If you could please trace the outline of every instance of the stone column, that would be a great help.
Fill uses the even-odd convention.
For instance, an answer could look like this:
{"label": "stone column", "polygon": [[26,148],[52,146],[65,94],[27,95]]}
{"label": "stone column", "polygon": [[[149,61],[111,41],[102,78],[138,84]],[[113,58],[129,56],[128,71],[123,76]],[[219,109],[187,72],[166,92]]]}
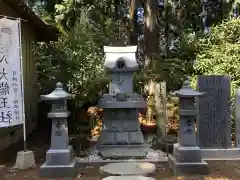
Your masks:
{"label": "stone column", "polygon": [[235,109],[236,117],[235,115],[236,119],[235,121],[236,125],[235,129],[236,137],[236,148],[240,148],[240,89],[239,87],[236,91],[236,96]]}
{"label": "stone column", "polygon": [[46,154],[46,160],[40,168],[40,175],[53,178],[64,177],[73,177],[76,172],[76,167],[77,159],[73,158],[72,151],[72,146],[69,146],[68,128],[67,121],[67,117],[71,114],[67,109],[67,100],[75,97],[63,90],[61,82],[56,84],[56,89],[51,93],[47,95],[42,95],[41,98],[42,100],[51,101],[52,107],[51,112],[48,113],[48,117],[52,119],[51,147]]}
{"label": "stone column", "polygon": [[195,107],[195,97],[205,94],[195,91],[189,87],[189,83],[185,82],[181,90],[175,92],[174,94],[179,97],[180,113],[179,125],[178,143],[174,144],[173,156],[169,156],[169,162],[170,168],[172,168],[175,175],[194,174],[200,174],[208,172],[208,164],[202,160],[201,155],[201,151],[196,142],[195,122],[197,111]]}

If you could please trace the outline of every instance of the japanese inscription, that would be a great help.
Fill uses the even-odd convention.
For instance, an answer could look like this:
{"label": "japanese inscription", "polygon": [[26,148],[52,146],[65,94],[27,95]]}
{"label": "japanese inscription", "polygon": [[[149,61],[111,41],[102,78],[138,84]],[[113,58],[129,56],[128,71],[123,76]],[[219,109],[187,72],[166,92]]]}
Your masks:
{"label": "japanese inscription", "polygon": [[62,136],[62,132],[61,131],[62,125],[58,119],[57,125],[56,123],[56,127],[55,136]]}
{"label": "japanese inscription", "polygon": [[193,123],[189,118],[187,121],[186,119],[186,132],[187,134],[191,134],[192,133],[192,129]]}
{"label": "japanese inscription", "polygon": [[22,97],[23,92],[21,88],[21,61],[20,52],[21,48],[19,38],[19,21],[10,20],[5,18],[0,19],[0,127],[6,127],[24,123],[23,122],[23,108],[24,110],[23,101],[23,95]]}

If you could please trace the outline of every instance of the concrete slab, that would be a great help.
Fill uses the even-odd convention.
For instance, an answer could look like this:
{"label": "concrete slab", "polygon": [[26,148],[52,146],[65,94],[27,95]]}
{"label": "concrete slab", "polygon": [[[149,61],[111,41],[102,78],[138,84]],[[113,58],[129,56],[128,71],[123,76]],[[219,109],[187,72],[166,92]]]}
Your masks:
{"label": "concrete slab", "polygon": [[110,176],[108,177],[107,177],[101,180],[155,180],[155,178],[140,176]]}
{"label": "concrete slab", "polygon": [[156,168],[155,164],[149,163],[144,163],[128,162],[125,162],[121,163],[110,163],[100,167],[100,173],[104,175],[120,175],[124,176],[131,175],[147,175],[152,173],[155,172]]}
{"label": "concrete slab", "polygon": [[23,169],[28,169],[34,167],[35,167],[35,162],[34,153],[31,151],[20,151],[18,152],[17,153],[16,161],[15,166],[15,168],[25,170]]}
{"label": "concrete slab", "polygon": [[40,168],[40,176],[44,177],[53,178],[73,177],[76,175],[77,171],[77,158],[74,158],[71,163],[72,164],[66,165],[50,165],[46,164],[46,161]]}
{"label": "concrete slab", "polygon": [[198,174],[199,175],[205,174],[204,175],[209,173],[208,163],[202,160],[202,161],[198,163],[193,162],[183,163],[177,162],[175,158],[171,155],[169,155],[169,166],[170,168],[173,172],[174,176],[194,175]]}
{"label": "concrete slab", "polygon": [[227,160],[236,159],[240,159],[240,148],[230,148],[226,149],[201,149],[201,156],[203,160]]}

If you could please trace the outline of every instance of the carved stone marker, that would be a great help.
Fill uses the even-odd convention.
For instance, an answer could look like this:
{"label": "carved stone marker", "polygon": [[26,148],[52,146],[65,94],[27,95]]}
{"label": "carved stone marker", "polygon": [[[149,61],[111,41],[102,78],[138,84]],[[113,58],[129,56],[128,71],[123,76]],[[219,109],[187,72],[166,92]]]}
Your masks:
{"label": "carved stone marker", "polygon": [[71,114],[67,109],[67,100],[75,97],[63,90],[61,82],[56,84],[56,89],[51,93],[47,95],[42,95],[41,98],[42,100],[51,101],[52,103],[52,110],[48,113],[48,117],[52,119],[51,147],[46,154],[46,160],[44,164],[40,168],[40,172],[41,176],[49,177],[53,178],[64,177],[73,177],[76,172],[76,167],[77,159],[73,157],[72,152],[72,148],[69,144],[67,117]]}
{"label": "carved stone marker", "polygon": [[207,93],[206,96],[200,97],[198,101],[199,108],[198,123],[198,146],[201,148],[227,148],[231,147],[231,95],[230,97],[231,91],[231,86],[230,88],[231,81],[229,76],[211,75],[207,76],[198,76],[197,83],[198,91]]}
{"label": "carved stone marker", "polygon": [[198,113],[195,106],[195,97],[205,94],[195,91],[189,87],[189,83],[185,81],[185,83],[181,90],[175,92],[174,94],[179,97],[180,111],[179,109],[180,117],[179,124],[180,122],[179,130],[178,143],[174,144],[173,156],[169,155],[169,166],[174,171],[174,175],[195,174],[204,174],[208,172],[208,164],[202,160],[201,155],[201,151],[196,142],[195,123],[196,114]]}
{"label": "carved stone marker", "polygon": [[109,87],[109,94],[104,94],[102,98],[99,101],[99,107],[104,108],[104,117],[103,121],[102,130],[99,141],[99,147],[98,147],[100,154],[103,158],[144,158],[146,154],[145,144],[138,119],[138,109],[146,108],[146,104],[143,99],[137,94],[132,92],[133,87],[132,86],[133,73],[139,69],[139,66],[136,60],[135,53],[137,49],[137,46],[121,47],[109,47],[105,46],[104,50],[106,54],[105,67],[108,72],[112,74],[112,80]]}
{"label": "carved stone marker", "polygon": [[231,81],[229,76],[219,75],[204,75],[198,76],[197,83],[198,91],[207,93],[206,96],[200,97],[198,99],[198,103],[199,113],[197,119],[197,130],[198,128],[197,141],[198,145],[201,149],[202,153],[202,158],[207,160],[216,159],[222,160],[230,158],[240,158],[240,148],[232,148],[231,133]]}

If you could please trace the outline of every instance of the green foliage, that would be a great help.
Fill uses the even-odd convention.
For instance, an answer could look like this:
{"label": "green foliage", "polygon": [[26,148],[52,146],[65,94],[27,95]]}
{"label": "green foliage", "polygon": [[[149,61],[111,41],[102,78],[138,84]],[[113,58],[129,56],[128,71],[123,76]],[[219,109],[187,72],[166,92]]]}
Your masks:
{"label": "green foliage", "polygon": [[60,2],[62,3],[55,4],[55,18],[59,25],[65,30],[69,30],[73,27],[74,27],[78,19],[82,14],[81,15],[82,8],[87,8],[88,10],[88,16],[92,21],[97,23],[101,26],[104,22],[110,18],[113,20],[117,20],[118,15],[120,11],[119,11],[118,7],[120,4],[120,0],[111,1],[99,0],[77,0],[79,1],[73,0],[64,0]]}
{"label": "green foliage", "polygon": [[[229,75],[231,78],[231,97],[232,107],[236,106],[235,105],[235,93],[237,88],[240,87],[240,30],[239,32],[240,26],[240,18],[236,19],[231,19],[215,26],[211,28],[211,32],[206,36],[195,40],[195,42],[198,52],[197,51],[196,61],[194,65],[195,72],[192,77],[192,86],[196,88],[196,75]],[[235,111],[233,111],[232,116],[232,137],[235,137],[234,131],[235,125],[234,120],[235,122]],[[233,110],[236,108],[232,108]]]}
{"label": "green foliage", "polygon": [[104,59],[104,53],[102,47],[120,40],[116,40],[116,22],[111,19],[109,19],[100,26],[91,21],[88,17],[89,9],[85,8],[81,8],[81,16],[72,30],[68,32],[62,32],[57,42],[43,43],[38,44],[36,51],[36,54],[38,58],[38,63],[39,81],[43,92],[44,91],[49,91],[53,89],[57,81],[60,81],[67,85],[69,91],[77,95],[77,99],[80,102],[93,101],[100,93],[103,88],[109,80],[104,71],[103,65]]}
{"label": "green foliage", "polygon": [[211,28],[211,32],[206,36],[195,41],[198,52],[196,57],[196,61],[194,67],[195,71],[196,71],[193,79],[196,81],[195,76],[200,74],[205,75],[230,75],[232,82],[232,96],[234,96],[236,88],[240,86],[240,30],[239,32],[240,26],[240,18],[236,19],[231,19],[215,26]]}

